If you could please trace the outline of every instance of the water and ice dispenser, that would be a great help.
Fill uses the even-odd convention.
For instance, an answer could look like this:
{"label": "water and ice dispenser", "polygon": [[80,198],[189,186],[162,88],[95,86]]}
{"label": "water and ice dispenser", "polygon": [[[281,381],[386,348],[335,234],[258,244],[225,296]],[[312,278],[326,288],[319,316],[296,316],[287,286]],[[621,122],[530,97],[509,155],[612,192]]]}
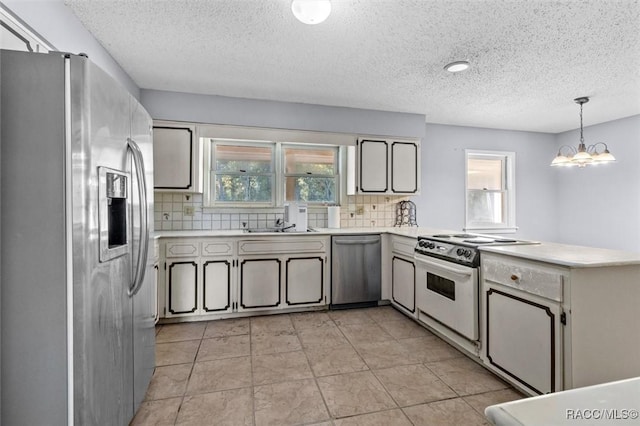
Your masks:
{"label": "water and ice dispenser", "polygon": [[98,193],[99,199],[100,262],[104,262],[120,256],[128,252],[129,248],[128,243],[128,220],[129,216],[128,207],[128,194],[129,174],[125,172],[115,170],[104,167],[98,167],[99,183]]}

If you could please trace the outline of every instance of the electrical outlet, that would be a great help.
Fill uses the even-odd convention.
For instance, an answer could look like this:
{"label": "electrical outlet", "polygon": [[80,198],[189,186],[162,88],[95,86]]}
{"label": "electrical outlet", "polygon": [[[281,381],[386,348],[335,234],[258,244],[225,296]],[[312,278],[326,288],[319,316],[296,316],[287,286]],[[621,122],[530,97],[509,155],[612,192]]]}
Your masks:
{"label": "electrical outlet", "polygon": [[188,206],[188,205],[183,207],[183,215],[186,216],[194,216],[194,207],[192,206]]}
{"label": "electrical outlet", "polygon": [[364,206],[360,205],[359,205],[357,206],[356,207],[356,215],[363,215],[364,213]]}

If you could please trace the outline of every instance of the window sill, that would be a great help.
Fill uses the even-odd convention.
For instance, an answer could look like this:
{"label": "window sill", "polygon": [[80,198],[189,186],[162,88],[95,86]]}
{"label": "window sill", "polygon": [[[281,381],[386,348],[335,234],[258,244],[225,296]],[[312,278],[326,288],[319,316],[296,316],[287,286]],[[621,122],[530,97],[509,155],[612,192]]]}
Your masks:
{"label": "window sill", "polygon": [[505,233],[516,233],[519,228],[517,227],[465,227],[462,229],[466,232],[492,233],[498,233],[500,234]]}
{"label": "window sill", "polygon": [[[284,213],[284,207],[282,206],[274,207],[276,206],[223,206],[217,205],[211,206],[203,205],[203,212],[206,213],[278,213]],[[308,213],[327,213],[327,206],[307,205],[308,209]]]}

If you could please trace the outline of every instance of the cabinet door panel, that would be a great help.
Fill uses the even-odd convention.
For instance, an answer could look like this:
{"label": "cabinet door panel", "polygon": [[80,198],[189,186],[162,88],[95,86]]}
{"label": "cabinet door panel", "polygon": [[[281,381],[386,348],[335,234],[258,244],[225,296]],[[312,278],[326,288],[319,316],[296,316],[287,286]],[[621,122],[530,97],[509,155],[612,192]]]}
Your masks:
{"label": "cabinet door panel", "polygon": [[394,193],[416,193],[418,188],[418,151],[417,144],[408,142],[393,142],[391,145],[392,168],[391,177],[391,188]]}
{"label": "cabinet door panel", "polygon": [[359,185],[361,192],[370,192],[383,193],[388,191],[388,146],[386,141],[362,140],[360,143],[360,155],[359,159],[360,181]]}
{"label": "cabinet door panel", "polygon": [[412,313],[415,313],[415,267],[414,262],[410,261],[394,256],[392,260],[392,297],[393,301]]}
{"label": "cabinet door panel", "polygon": [[228,311],[231,306],[231,263],[227,260],[211,260],[203,262],[203,308],[204,312]]}
{"label": "cabinet door panel", "polygon": [[281,261],[278,259],[249,259],[241,260],[240,265],[240,307],[243,309],[275,307],[279,306],[281,302],[280,294],[281,270]]}
{"label": "cabinet door panel", "polygon": [[159,283],[159,277],[160,277],[158,264],[154,264],[153,268],[154,270],[154,281],[153,285],[154,293],[153,291],[154,297],[154,303],[155,309],[154,322],[157,323],[159,319],[160,315],[160,298],[158,289]]}
{"label": "cabinet door panel", "polygon": [[324,263],[322,257],[310,257],[308,258],[290,258],[286,260],[286,301],[288,305],[311,304],[318,304],[322,302],[324,297]]}
{"label": "cabinet door panel", "polygon": [[195,313],[197,309],[197,263],[194,261],[181,261],[168,264],[168,312],[173,315],[182,314]]}
{"label": "cabinet door panel", "polygon": [[486,292],[486,352],[488,361],[491,365],[539,394],[554,392],[560,388],[556,383],[556,373],[558,368],[560,333],[559,321],[560,309],[556,304],[543,305],[497,289],[491,288]]}
{"label": "cabinet door panel", "polygon": [[154,187],[157,189],[164,189],[183,190],[188,191],[193,189],[192,173],[193,169],[194,137],[192,129],[181,127],[168,127],[154,126],[153,132],[154,166]]}

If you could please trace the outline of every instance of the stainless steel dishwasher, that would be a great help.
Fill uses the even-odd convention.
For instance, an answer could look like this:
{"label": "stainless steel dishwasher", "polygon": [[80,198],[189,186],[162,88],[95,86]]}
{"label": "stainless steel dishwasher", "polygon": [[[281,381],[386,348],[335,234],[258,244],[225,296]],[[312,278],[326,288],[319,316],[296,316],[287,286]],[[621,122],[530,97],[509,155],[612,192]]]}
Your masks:
{"label": "stainless steel dishwasher", "polygon": [[340,309],[359,306],[376,306],[381,297],[381,240],[380,235],[366,235],[351,235],[333,236],[331,256],[332,260],[331,309]]}

